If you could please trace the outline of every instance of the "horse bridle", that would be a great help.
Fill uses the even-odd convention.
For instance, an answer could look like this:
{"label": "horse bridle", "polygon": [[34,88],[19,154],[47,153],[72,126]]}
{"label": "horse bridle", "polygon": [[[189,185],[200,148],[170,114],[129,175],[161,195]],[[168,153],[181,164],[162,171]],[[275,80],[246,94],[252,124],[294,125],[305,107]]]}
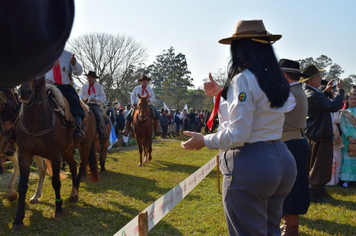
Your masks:
{"label": "horse bridle", "polygon": [[[30,139],[35,139],[33,138],[38,137],[46,134],[54,130],[55,122],[55,111],[53,108],[52,119],[52,123],[50,128],[40,131],[36,133],[30,133],[25,126],[22,121],[22,119],[19,119],[20,126],[23,131],[27,134]],[[46,96],[43,100],[35,101],[35,89],[37,85],[39,80],[37,78],[35,85],[30,89],[31,93],[29,101],[33,100],[33,102],[29,105],[26,103],[25,102],[26,107],[31,107],[33,104],[40,105],[45,101],[48,99],[49,94],[48,92]]]}
{"label": "horse bridle", "polygon": [[37,79],[34,86],[33,86],[31,90],[30,88],[31,93],[29,101],[33,100],[32,103],[31,102],[29,106],[28,103],[23,103],[27,106],[25,107],[31,107],[33,104],[40,105],[45,101],[48,99],[49,94],[48,92],[46,96],[43,100],[35,101],[35,89],[38,83],[39,79]]}

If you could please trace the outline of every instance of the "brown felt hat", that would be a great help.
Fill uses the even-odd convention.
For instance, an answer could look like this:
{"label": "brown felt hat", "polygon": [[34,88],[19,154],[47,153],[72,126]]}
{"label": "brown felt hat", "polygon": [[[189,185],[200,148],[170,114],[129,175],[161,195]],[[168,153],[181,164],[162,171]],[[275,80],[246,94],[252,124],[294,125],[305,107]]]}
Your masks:
{"label": "brown felt hat", "polygon": [[299,81],[301,83],[306,81],[318,74],[320,72],[324,71],[324,69],[319,69],[315,67],[317,66],[315,66],[311,64],[312,65],[310,65],[303,69],[302,73],[307,75],[306,76],[301,77]]}
{"label": "brown felt hat", "polygon": [[144,75],[140,77],[142,78],[137,80],[140,81],[145,80],[149,81],[152,79],[150,78],[145,75]]}
{"label": "brown felt hat", "polygon": [[[283,36],[278,34],[275,35],[271,34],[266,30],[262,20],[239,20],[237,23],[235,30],[232,36],[230,37],[219,40],[219,43],[224,44],[228,44],[228,45],[232,43],[232,41],[245,38],[251,38],[255,41],[263,43],[272,44],[277,41]],[[269,41],[257,39],[260,38],[267,38]]]}

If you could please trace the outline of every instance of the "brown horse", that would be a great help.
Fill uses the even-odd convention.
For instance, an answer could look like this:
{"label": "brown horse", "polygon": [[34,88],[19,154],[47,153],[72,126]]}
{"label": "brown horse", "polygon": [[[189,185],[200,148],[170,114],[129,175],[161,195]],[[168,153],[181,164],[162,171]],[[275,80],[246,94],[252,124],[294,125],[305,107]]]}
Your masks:
{"label": "brown horse", "polygon": [[[54,108],[49,98],[50,94],[46,92],[46,87],[44,78],[43,77],[24,84],[20,88],[20,94],[23,104],[21,109],[19,121],[16,126],[16,140],[18,144],[18,155],[20,171],[20,179],[18,188],[19,196],[18,207],[15,220],[12,228],[16,231],[20,230],[24,227],[23,220],[25,213],[25,198],[28,187],[27,183],[29,178],[30,166],[34,155],[41,156],[51,161],[53,174],[52,181],[52,185],[55,191],[55,215],[56,219],[62,215],[62,201],[60,193],[60,189],[61,185],[59,176],[61,160],[61,154],[69,166],[72,177],[72,192],[70,196],[70,202],[78,201],[79,183],[89,161],[90,170],[93,182],[98,181],[97,163],[93,141],[96,134],[95,125],[95,118],[92,112],[86,111],[86,116],[82,123],[82,129],[85,133],[85,140],[75,145],[73,141],[73,125],[69,126],[61,122],[61,115]],[[78,177],[76,165],[73,154],[73,150],[76,146],[79,149],[81,157],[80,167]],[[65,105],[68,106],[68,101]]]}
{"label": "brown horse", "polygon": [[[96,137],[94,143],[96,149],[99,154],[100,159],[99,157],[100,165],[101,167],[100,172],[105,172],[105,163],[107,155],[109,144],[110,144],[109,139],[105,139],[107,140],[105,142],[101,142],[99,138],[99,132]],[[105,134],[109,137],[110,137],[111,129],[111,124],[109,121],[109,123],[105,125]],[[105,118],[109,120],[109,117],[105,114],[103,114]]]}
{"label": "brown horse", "polygon": [[152,153],[152,143],[153,125],[153,121],[151,115],[151,109],[149,105],[149,96],[140,96],[138,93],[139,101],[137,107],[133,114],[133,121],[132,123],[134,131],[136,135],[136,142],[137,140],[140,156],[140,161],[138,165],[142,167],[142,152],[144,151],[145,162],[152,160],[151,151]]}

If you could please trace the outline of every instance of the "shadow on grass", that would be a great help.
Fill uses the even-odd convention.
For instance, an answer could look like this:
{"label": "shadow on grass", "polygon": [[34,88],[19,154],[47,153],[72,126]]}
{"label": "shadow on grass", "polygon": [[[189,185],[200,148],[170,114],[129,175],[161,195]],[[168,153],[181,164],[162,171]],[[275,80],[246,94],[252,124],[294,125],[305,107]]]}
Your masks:
{"label": "shadow on grass", "polygon": [[147,178],[118,172],[114,172],[107,170],[106,172],[101,174],[102,181],[98,183],[94,184],[82,185],[81,187],[92,193],[99,194],[105,193],[109,191],[119,191],[124,196],[126,196],[148,203],[156,200],[157,199],[149,194],[155,192],[159,194],[163,194],[170,190],[170,188],[163,188],[157,187],[157,181]]}
{"label": "shadow on grass", "polygon": [[183,164],[179,164],[166,161],[158,160],[154,161],[156,162],[156,165],[152,165],[151,167],[152,169],[156,169],[160,171],[178,172],[189,173],[193,173],[201,167],[199,166],[189,165]]}
{"label": "shadow on grass", "polygon": [[[300,225],[306,226],[307,228],[316,230],[316,231],[329,233],[327,234],[332,235],[355,235],[356,233],[356,227],[348,224],[340,224],[333,221],[329,221],[322,219],[318,219],[312,220],[314,219],[308,219],[302,216],[300,218]],[[305,235],[310,235],[308,234],[302,234]]]}

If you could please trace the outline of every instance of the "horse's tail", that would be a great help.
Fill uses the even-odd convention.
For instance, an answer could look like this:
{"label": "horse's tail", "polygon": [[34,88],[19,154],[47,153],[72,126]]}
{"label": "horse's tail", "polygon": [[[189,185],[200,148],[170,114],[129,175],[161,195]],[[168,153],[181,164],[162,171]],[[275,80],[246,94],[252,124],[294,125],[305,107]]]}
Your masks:
{"label": "horse's tail", "polygon": [[100,181],[100,177],[98,169],[98,163],[96,154],[96,150],[93,142],[91,145],[89,154],[88,159],[88,164],[90,171],[91,182],[95,183]]}
{"label": "horse's tail", "polygon": [[[53,176],[53,173],[51,161],[45,158],[43,158],[47,167],[46,169],[46,173],[51,176]],[[60,172],[60,180],[62,180],[66,179],[67,176]]]}

